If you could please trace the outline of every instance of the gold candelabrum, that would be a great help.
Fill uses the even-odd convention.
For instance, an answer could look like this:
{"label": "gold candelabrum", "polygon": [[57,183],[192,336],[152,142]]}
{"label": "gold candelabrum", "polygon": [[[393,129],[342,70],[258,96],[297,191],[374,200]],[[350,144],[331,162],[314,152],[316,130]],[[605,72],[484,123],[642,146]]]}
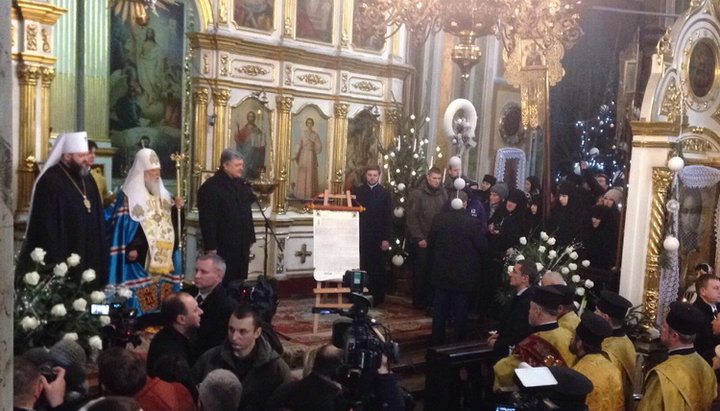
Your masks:
{"label": "gold candelabrum", "polygon": [[258,198],[258,203],[264,212],[270,204],[270,195],[274,192],[278,185],[278,181],[272,181],[265,176],[266,171],[264,167],[258,167],[259,175],[257,179],[249,180],[249,183]]}

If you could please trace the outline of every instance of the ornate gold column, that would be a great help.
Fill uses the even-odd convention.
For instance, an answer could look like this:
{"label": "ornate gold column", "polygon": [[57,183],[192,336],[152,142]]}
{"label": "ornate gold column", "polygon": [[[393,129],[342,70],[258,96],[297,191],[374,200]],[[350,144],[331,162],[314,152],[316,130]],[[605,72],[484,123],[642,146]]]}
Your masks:
{"label": "ornate gold column", "polygon": [[194,187],[190,192],[192,196],[191,200],[192,208],[196,208],[196,194],[201,182],[200,177],[202,172],[206,167],[207,114],[207,109],[209,93],[207,87],[195,87],[192,92],[193,100],[193,142],[194,146],[192,164]]}
{"label": "ornate gold column", "polygon": [[213,136],[213,156],[211,160],[213,170],[216,169],[220,166],[219,160],[223,150],[226,148],[227,120],[226,112],[227,110],[227,103],[231,93],[229,89],[215,89],[213,93],[214,112],[216,116],[215,120]]}
{"label": "ornate gold column", "polygon": [[347,137],[347,131],[348,123],[347,116],[349,105],[344,103],[334,103],[334,126],[332,168],[333,172],[332,189],[332,193],[339,193],[342,188],[344,180]]}
{"label": "ornate gold column", "polygon": [[41,74],[41,66],[25,64],[18,64],[18,73],[20,89],[19,98],[19,151],[18,184],[18,199],[16,212],[28,212],[34,177],[34,169],[36,162],[35,148],[36,106],[36,87]]}
{"label": "ornate gold column", "polygon": [[395,136],[400,115],[399,111],[395,108],[390,108],[385,111],[385,116],[380,139],[381,144],[384,149],[387,149],[389,145],[393,140]]}
{"label": "ornate gold column", "polygon": [[667,168],[654,167],[652,173],[652,202],[650,212],[649,236],[648,241],[643,303],[643,310],[650,318],[650,322],[649,326],[655,326],[657,315],[657,306],[659,294],[660,267],[659,260],[660,252],[665,235],[664,231],[664,218],[668,192],[668,188],[672,181],[673,177],[673,173]]}
{"label": "ornate gold column", "polygon": [[49,146],[50,126],[50,99],[51,95],[50,90],[51,85],[55,77],[55,71],[54,67],[41,67],[41,74],[42,81],[41,86],[41,109],[41,116],[40,127],[41,135],[39,153],[39,157],[41,161],[45,161],[47,158]]}
{"label": "ornate gold column", "polygon": [[291,110],[294,102],[294,98],[289,96],[277,96],[276,101],[278,116],[278,129],[276,141],[276,159],[275,170],[277,170],[276,181],[278,185],[274,193],[274,213],[286,213],[286,203],[285,199],[286,195],[289,165],[289,155],[291,136]]}

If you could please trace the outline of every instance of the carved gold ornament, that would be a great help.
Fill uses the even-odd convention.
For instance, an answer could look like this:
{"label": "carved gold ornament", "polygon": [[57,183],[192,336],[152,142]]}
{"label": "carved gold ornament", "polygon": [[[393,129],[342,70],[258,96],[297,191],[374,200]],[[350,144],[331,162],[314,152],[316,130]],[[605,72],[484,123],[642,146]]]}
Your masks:
{"label": "carved gold ornament", "polygon": [[676,80],[672,79],[669,83],[663,97],[660,110],[660,114],[666,116],[669,122],[674,123],[679,119],[683,110],[681,106],[682,101],[679,87],[677,87]]}
{"label": "carved gold ornament", "polygon": [[329,81],[328,80],[321,76],[317,74],[311,73],[307,73],[309,74],[302,74],[304,75],[297,76],[297,79],[308,84],[315,85],[321,85],[325,84]]}
{"label": "carved gold ornament", "polygon": [[373,83],[372,82],[363,80],[364,81],[360,81],[353,83],[352,82],[352,87],[359,90],[366,92],[372,92],[376,91],[380,89],[380,87]]}
{"label": "carved gold ornament", "polygon": [[244,65],[240,67],[236,68],[236,71],[243,74],[253,77],[264,75],[268,74],[270,71],[260,66],[248,64],[249,65]]}
{"label": "carved gold ornament", "polygon": [[29,24],[26,28],[26,48],[31,51],[37,51],[37,25],[33,24]]}
{"label": "carved gold ornament", "polygon": [[681,143],[683,152],[692,151],[697,152],[701,152],[701,153],[713,150],[713,146],[707,141],[700,138],[687,138],[681,141]]}
{"label": "carved gold ornament", "polygon": [[42,51],[45,53],[49,53],[51,52],[51,48],[49,38],[49,33],[47,29],[43,28],[41,31],[42,47]]}
{"label": "carved gold ornament", "polygon": [[228,55],[224,54],[220,56],[221,67],[220,74],[223,76],[227,76],[228,72],[227,64],[229,59]]}

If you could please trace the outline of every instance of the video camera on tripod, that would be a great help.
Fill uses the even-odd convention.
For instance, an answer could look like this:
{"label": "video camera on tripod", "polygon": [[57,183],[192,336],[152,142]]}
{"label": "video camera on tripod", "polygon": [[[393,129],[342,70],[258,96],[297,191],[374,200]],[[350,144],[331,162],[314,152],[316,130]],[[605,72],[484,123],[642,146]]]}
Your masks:
{"label": "video camera on tripod", "polygon": [[100,316],[104,315],[110,317],[110,323],[101,329],[101,336],[103,343],[103,347],[110,347],[114,346],[125,347],[129,342],[136,346],[141,345],[141,340],[136,331],[136,327],[137,309],[131,307],[127,305],[127,298],[116,296],[108,304],[90,304],[90,315]]}

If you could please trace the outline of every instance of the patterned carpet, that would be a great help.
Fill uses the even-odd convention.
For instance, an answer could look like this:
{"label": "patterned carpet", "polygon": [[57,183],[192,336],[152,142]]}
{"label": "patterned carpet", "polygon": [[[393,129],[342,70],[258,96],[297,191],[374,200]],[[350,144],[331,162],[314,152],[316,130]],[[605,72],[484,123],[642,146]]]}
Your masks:
{"label": "patterned carpet", "polygon": [[[279,335],[285,350],[284,356],[289,365],[294,368],[301,367],[306,353],[330,341],[333,321],[343,317],[337,314],[320,315],[319,325],[317,334],[312,333],[313,319],[312,308],[314,304],[314,298],[306,298],[304,299],[291,299],[281,300],[276,314],[273,320],[273,327]],[[394,340],[399,342],[421,335],[430,334],[432,320],[420,310],[413,309],[408,302],[402,299],[390,297],[379,307],[370,309],[369,315],[389,329]]]}

